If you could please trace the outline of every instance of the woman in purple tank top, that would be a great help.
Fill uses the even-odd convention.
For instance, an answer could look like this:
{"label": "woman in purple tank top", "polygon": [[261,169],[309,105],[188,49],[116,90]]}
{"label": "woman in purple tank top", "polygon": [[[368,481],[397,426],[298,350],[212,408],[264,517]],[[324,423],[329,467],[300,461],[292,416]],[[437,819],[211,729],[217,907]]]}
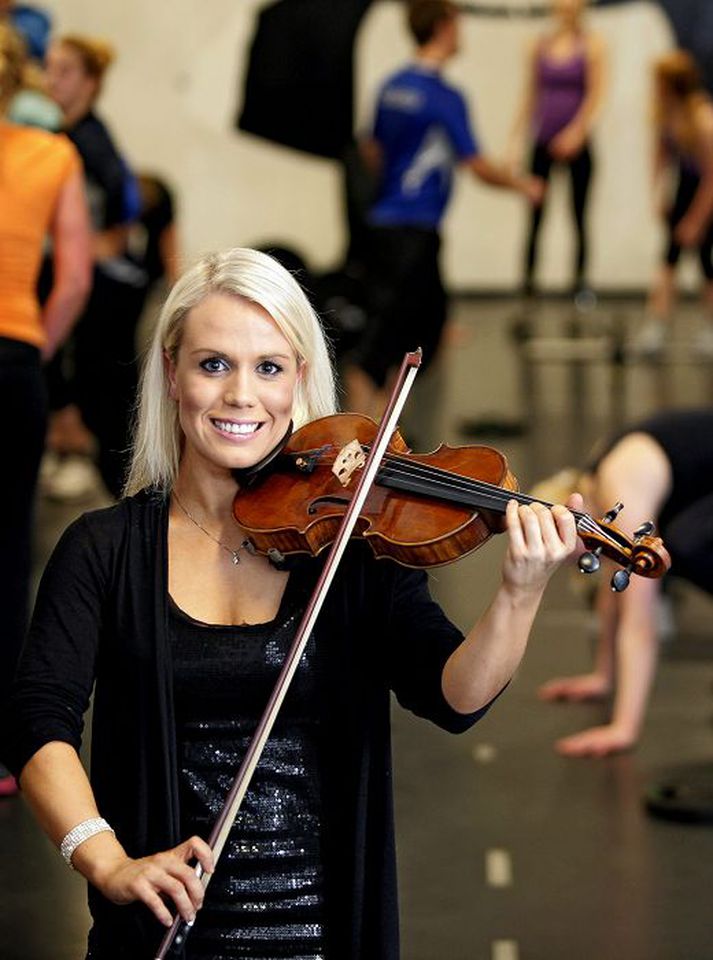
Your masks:
{"label": "woman in purple tank top", "polygon": [[[532,144],[530,167],[532,173],[548,181],[553,163],[563,164],[569,169],[572,183],[572,208],[577,237],[573,274],[573,289],[577,292],[584,284],[587,256],[585,214],[593,166],[589,140],[591,128],[601,103],[604,86],[604,46],[600,37],[587,31],[582,23],[585,0],[554,0],[555,27],[553,31],[537,39],[530,50],[525,97],[515,123],[511,140],[511,160],[518,165],[521,159],[523,137],[530,136]],[[532,293],[536,265],[539,233],[545,205],[533,206],[526,252],[524,278],[525,293]]]}

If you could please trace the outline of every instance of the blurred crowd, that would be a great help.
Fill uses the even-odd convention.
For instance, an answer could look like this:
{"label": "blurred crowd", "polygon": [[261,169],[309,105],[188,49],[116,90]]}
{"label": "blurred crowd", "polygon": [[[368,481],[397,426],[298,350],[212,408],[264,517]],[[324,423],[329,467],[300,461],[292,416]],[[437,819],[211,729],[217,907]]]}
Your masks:
{"label": "blurred crowd", "polygon": [[[148,301],[177,279],[180,261],[175,199],[170,182],[130,156],[100,114],[102,86],[116,56],[110,41],[54,31],[50,15],[39,6],[0,1],[0,258],[0,391],[7,409],[22,411],[13,424],[17,466],[0,479],[14,525],[4,531],[0,560],[0,601],[14,623],[3,645],[3,677],[10,678],[25,627],[29,597],[32,514],[37,482],[46,497],[79,501],[101,481],[110,497],[122,496],[137,383],[140,323]],[[577,302],[594,298],[588,278],[588,215],[590,187],[598,166],[592,136],[608,92],[606,43],[587,23],[584,0],[554,0],[551,19],[527,50],[527,81],[504,163],[488,157],[470,119],[465,97],[442,78],[442,68],[460,51],[460,9],[443,0],[414,3],[408,21],[414,45],[413,63],[386,79],[375,106],[373,126],[359,138],[351,181],[359,195],[349,208],[351,241],[342,267],[317,277],[294,251],[274,247],[274,254],[306,283],[336,342],[349,408],[378,416],[401,355],[418,340],[425,348],[425,366],[437,355],[447,317],[447,294],[439,271],[440,229],[456,170],[466,169],[488,185],[517,191],[528,206],[529,222],[523,250],[521,294],[538,296],[538,251],[553,169],[563,167],[570,177],[573,236],[571,294]],[[675,302],[677,264],[685,250],[697,255],[703,276],[703,308],[695,351],[713,357],[713,106],[691,54],[675,49],[651,65],[652,121],[654,125],[653,193],[667,235],[641,327],[628,347],[632,356],[655,357],[664,349]],[[0,770],[0,790],[14,791],[14,782]],[[423,133],[436,119],[440,132],[424,140]]]}

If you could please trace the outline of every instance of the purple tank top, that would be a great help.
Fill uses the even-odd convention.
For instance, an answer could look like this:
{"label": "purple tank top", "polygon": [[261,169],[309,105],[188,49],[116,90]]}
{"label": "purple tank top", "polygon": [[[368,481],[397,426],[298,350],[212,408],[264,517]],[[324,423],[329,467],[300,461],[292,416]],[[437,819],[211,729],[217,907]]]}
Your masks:
{"label": "purple tank top", "polygon": [[538,144],[548,144],[558,132],[562,130],[578,112],[586,94],[586,76],[587,66],[585,53],[583,48],[565,61],[552,60],[542,48],[538,57],[536,67],[536,77],[537,87],[533,129],[534,138]]}

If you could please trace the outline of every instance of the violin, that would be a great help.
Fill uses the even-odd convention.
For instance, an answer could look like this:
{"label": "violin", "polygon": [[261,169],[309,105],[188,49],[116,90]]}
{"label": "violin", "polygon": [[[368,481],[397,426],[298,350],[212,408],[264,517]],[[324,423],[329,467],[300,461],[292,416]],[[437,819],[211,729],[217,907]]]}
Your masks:
{"label": "violin", "polygon": [[[427,454],[412,453],[397,429],[392,435],[352,534],[365,540],[378,558],[388,557],[407,567],[431,567],[449,563],[481,547],[493,534],[505,530],[504,515],[508,501],[553,505],[518,492],[518,483],[502,453],[488,446],[442,446]],[[278,562],[294,553],[318,554],[332,542],[351,500],[355,480],[365,463],[378,429],[373,419],[357,414],[336,414],[313,421],[295,432],[252,485],[240,488],[233,503],[233,514],[256,550]],[[588,550],[578,559],[581,572],[594,573],[603,555],[621,566],[612,577],[612,589],[618,592],[626,588],[632,573],[651,578],[660,577],[670,568],[670,558],[660,538],[652,536],[654,523],[643,524],[630,539],[612,524],[623,504],[618,503],[599,522],[584,512],[573,511],[579,535]]]}

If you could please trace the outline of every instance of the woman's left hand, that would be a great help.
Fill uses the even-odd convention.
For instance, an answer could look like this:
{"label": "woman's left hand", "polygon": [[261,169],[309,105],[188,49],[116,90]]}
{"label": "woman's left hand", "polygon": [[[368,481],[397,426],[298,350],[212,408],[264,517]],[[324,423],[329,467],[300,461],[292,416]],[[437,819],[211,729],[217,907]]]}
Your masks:
{"label": "woman's left hand", "polygon": [[586,135],[583,129],[578,124],[571,124],[564,128],[554,136],[549,145],[549,151],[552,157],[556,160],[564,161],[569,160],[576,156],[582,149],[585,143]]}
{"label": "woman's left hand", "polygon": [[[578,538],[575,519],[569,508],[559,505],[550,508],[538,503],[519,505],[514,499],[508,503],[506,515],[509,544],[503,567],[503,581],[506,588],[525,593],[542,591],[553,572],[564,560],[576,551]],[[568,499],[568,507],[574,510],[582,510],[582,496],[574,494]]]}

